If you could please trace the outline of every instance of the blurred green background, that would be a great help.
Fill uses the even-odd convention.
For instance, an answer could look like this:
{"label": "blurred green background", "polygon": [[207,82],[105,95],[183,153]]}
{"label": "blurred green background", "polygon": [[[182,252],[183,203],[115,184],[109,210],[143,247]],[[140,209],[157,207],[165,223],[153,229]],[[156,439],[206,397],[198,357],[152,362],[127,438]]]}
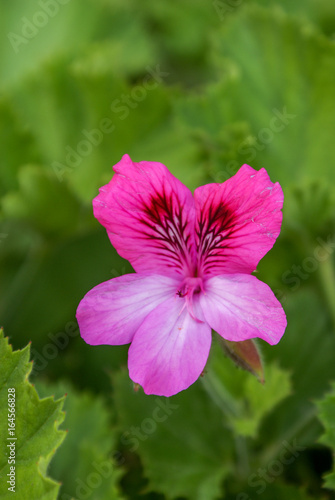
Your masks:
{"label": "blurred green background", "polygon": [[[121,499],[293,499],[333,499],[334,475],[328,479],[328,489],[323,488],[324,474],[332,469],[332,444],[323,437],[324,425],[334,429],[335,407],[324,420],[319,406],[335,377],[335,277],[334,266],[335,230],[335,9],[334,0],[213,0],[162,0],[158,2],[127,0],[1,0],[0,87],[0,295],[0,321],[16,350],[32,340],[33,380],[41,394],[67,395],[65,428],[70,432],[49,467],[49,475],[63,483],[58,498]],[[119,257],[92,213],[92,199],[112,175],[112,166],[127,152],[134,161],[149,160],[162,162],[191,189],[208,182],[224,182],[245,162],[257,169],[265,167],[273,182],[280,181],[285,195],[283,227],[276,245],[260,264],[257,276],[273,288],[287,313],[288,329],[278,347],[261,344],[267,382],[263,388],[252,376],[237,369],[215,343],[206,375],[187,391],[169,399],[178,409],[165,409],[167,420],[154,420],[155,409],[166,400],[134,393],[126,369],[128,347],[88,346],[81,340],[75,321],[76,306],[87,291],[101,282],[132,271],[130,264]],[[103,475],[99,487],[86,484],[94,463],[114,460],[114,473]]]}

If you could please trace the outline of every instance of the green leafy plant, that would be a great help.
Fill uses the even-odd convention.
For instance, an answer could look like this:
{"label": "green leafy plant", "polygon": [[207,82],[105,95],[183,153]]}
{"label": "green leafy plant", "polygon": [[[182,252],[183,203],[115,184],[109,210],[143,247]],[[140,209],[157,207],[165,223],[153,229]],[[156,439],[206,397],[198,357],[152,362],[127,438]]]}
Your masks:
{"label": "green leafy plant", "polygon": [[[0,496],[14,498],[8,488],[8,388],[16,388],[16,499],[68,499],[87,494],[93,500],[128,498],[132,500],[197,499],[252,500],[256,498],[286,500],[331,500],[335,482],[330,460],[335,448],[333,432],[334,410],[335,348],[334,127],[335,23],[334,0],[233,0],[161,2],[126,0],[1,0],[0,81],[0,318],[16,350],[0,335]],[[191,189],[205,183],[226,181],[245,162],[257,169],[265,166],[272,180],[281,182],[285,196],[282,232],[275,246],[258,267],[256,275],[274,289],[286,312],[289,325],[281,342],[271,348],[259,342],[264,374],[257,361],[247,367],[266,383],[235,367],[215,342],[203,377],[189,390],[167,400],[134,392],[124,369],[127,362],[127,346],[86,347],[76,329],[69,336],[66,325],[74,322],[76,307],[85,293],[98,283],[133,271],[113,249],[92,214],[92,199],[112,175],[112,167],[125,152],[135,160],[161,161]],[[29,358],[29,349],[36,361],[33,375]],[[35,382],[40,399],[27,377]]]}
{"label": "green leafy plant", "polygon": [[[317,405],[319,412],[319,417],[324,427],[324,431],[319,441],[323,444],[331,448],[333,460],[335,455],[335,384],[332,383],[331,391],[325,396],[323,400],[318,401]],[[335,468],[333,463],[332,471],[326,474],[325,478],[324,486],[330,489],[335,490]]]}
{"label": "green leafy plant", "polygon": [[[12,497],[14,491],[16,498],[24,500],[30,498],[50,500],[56,500],[60,484],[47,475],[48,466],[55,452],[65,437],[65,432],[58,429],[64,418],[62,410],[63,398],[56,401],[51,397],[40,399],[35,389],[28,380],[32,365],[29,359],[30,349],[29,345],[21,351],[13,351],[1,329],[0,334],[0,402],[1,414],[0,425],[1,445],[0,474],[2,478],[0,486],[1,497],[5,499]],[[7,481],[10,477],[14,478],[11,483]],[[14,490],[8,490],[13,486]]]}

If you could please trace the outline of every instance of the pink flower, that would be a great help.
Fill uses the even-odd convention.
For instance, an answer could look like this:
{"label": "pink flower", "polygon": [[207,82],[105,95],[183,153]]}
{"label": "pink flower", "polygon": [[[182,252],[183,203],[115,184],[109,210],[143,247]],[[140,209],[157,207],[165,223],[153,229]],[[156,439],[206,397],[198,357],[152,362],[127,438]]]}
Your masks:
{"label": "pink flower", "polygon": [[91,345],[107,344],[116,345],[131,343],[128,355],[128,366],[131,379],[142,386],[146,394],[170,396],[188,387],[198,379],[205,366],[210,349],[212,328],[226,340],[240,341],[257,337],[275,345],[283,335],[286,325],[285,313],[270,288],[251,274],[260,260],[272,247],[280,231],[282,216],[283,193],[278,183],[273,184],[264,168],[258,171],[245,164],[233,177],[221,184],[209,184],[197,188],[193,194],[159,162],[132,162],[127,154],[122,159],[114,168],[115,174],[110,183],[100,189],[100,193],[93,201],[94,215],[106,229],[111,242],[122,257],[129,260],[136,272],[106,281],[88,292],[78,306],[77,317],[82,338]]}

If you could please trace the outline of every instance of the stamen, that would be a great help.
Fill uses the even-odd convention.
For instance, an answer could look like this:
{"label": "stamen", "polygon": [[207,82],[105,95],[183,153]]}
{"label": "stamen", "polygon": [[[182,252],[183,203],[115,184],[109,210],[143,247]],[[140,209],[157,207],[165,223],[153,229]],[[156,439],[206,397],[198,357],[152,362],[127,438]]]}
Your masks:
{"label": "stamen", "polygon": [[204,322],[197,317],[194,311],[194,305],[193,298],[194,294],[199,294],[203,289],[203,283],[201,278],[197,277],[189,277],[184,280],[181,289],[176,292],[177,297],[185,298],[185,302],[181,311],[182,312],[187,307],[189,313],[193,319],[197,322],[201,323]]}

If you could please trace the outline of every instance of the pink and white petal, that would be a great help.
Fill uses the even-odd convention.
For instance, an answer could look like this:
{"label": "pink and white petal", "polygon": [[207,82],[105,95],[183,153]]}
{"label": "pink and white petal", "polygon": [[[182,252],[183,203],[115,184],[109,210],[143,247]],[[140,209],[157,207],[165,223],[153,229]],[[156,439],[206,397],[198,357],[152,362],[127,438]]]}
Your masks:
{"label": "pink and white petal", "polygon": [[284,310],[269,287],[252,275],[235,274],[237,275],[225,275],[212,277],[204,285],[205,293],[201,294],[199,300],[205,319],[212,328],[226,340],[237,342],[258,337],[272,345],[278,343],[284,332],[287,324]]}
{"label": "pink and white petal", "polygon": [[197,380],[204,368],[208,357],[211,343],[211,328],[205,323],[194,320],[188,312],[186,306],[184,309],[185,300],[177,297],[173,299],[169,299],[160,305],[148,315],[137,331],[129,349],[128,360],[129,373],[132,380],[142,386],[146,394],[153,394],[165,396],[171,396],[187,388]]}
{"label": "pink and white petal", "polygon": [[272,183],[265,169],[257,171],[247,165],[243,165],[234,176],[221,184],[210,184],[197,188],[194,194],[196,210],[196,239],[198,251],[198,270],[204,275],[218,275],[228,273],[250,273],[255,270],[259,261],[272,247],[280,231],[282,217],[283,193],[279,183]]}
{"label": "pink and white petal", "polygon": [[147,315],[161,303],[175,294],[178,289],[179,282],[167,277],[154,275],[146,276],[139,275],[134,273],[115,278],[97,285],[86,294],[79,304],[76,314],[81,336],[88,344],[95,345],[105,344],[118,345],[126,344],[131,342],[136,331]]}
{"label": "pink and white petal", "polygon": [[142,273],[156,273],[168,275],[180,275],[193,269],[195,264],[195,246],[194,235],[195,213],[194,201],[191,191],[169,172],[167,168],[161,163],[144,161],[137,163],[133,162],[128,155],[124,155],[120,162],[114,166],[115,175],[109,183],[100,189],[100,193],[93,201],[94,215],[107,230],[111,242],[121,256],[130,261],[135,270]]}

